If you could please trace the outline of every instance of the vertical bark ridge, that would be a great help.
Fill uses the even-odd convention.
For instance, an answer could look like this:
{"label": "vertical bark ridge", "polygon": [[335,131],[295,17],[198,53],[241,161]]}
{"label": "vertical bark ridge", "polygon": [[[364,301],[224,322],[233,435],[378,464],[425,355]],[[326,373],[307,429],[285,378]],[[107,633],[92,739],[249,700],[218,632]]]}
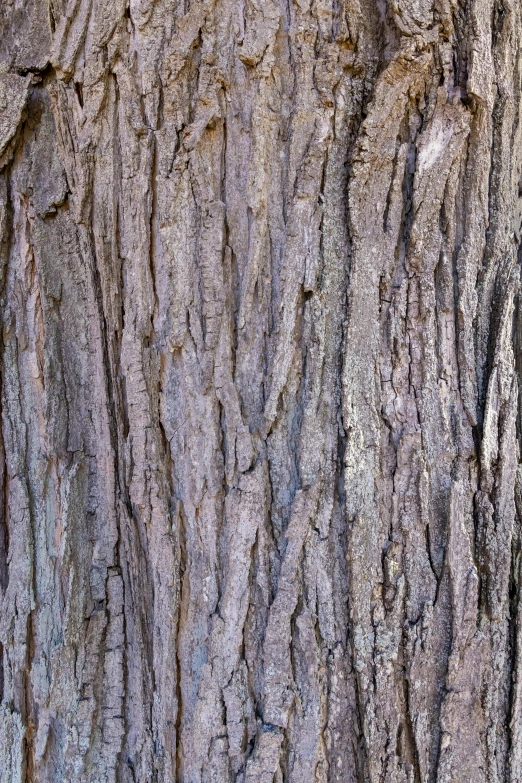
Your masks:
{"label": "vertical bark ridge", "polygon": [[1,499],[0,544],[0,781],[247,783],[427,783],[517,781],[520,777],[520,350],[519,279],[520,211],[520,9],[510,0],[371,2],[364,0],[148,0],[143,3],[33,0],[0,8]]}

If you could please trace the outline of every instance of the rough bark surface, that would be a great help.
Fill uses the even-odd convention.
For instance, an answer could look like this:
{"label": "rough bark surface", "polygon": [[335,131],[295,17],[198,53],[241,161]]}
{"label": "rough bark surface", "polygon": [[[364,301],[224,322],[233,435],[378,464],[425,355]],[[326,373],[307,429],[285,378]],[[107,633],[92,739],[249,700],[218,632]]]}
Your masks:
{"label": "rough bark surface", "polygon": [[11,783],[520,783],[522,776],[521,424],[522,318],[518,295],[522,208],[521,7],[515,0],[129,0],[3,0],[0,6],[0,365],[1,389],[0,492],[0,782]]}

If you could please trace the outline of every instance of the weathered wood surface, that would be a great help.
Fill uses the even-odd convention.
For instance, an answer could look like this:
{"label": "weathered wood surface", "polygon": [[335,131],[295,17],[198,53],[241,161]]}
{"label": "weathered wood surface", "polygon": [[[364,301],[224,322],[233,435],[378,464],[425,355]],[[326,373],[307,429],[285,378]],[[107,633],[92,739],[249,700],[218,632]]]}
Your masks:
{"label": "weathered wood surface", "polygon": [[518,783],[522,780],[521,493],[518,374],[522,367],[522,321],[518,301],[522,203],[520,101],[521,4],[511,0],[143,0],[3,0],[0,8],[0,203],[1,261],[0,783]]}

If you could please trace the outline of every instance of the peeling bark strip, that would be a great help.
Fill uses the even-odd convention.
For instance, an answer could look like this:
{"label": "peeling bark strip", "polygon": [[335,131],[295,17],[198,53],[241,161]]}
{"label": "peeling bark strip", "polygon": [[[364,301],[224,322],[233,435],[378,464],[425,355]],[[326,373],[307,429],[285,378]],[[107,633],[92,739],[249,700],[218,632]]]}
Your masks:
{"label": "peeling bark strip", "polygon": [[522,313],[518,254],[522,237],[521,6],[512,0],[168,0],[7,0],[0,9],[0,783],[520,783],[522,779],[522,476],[519,447],[522,442]]}

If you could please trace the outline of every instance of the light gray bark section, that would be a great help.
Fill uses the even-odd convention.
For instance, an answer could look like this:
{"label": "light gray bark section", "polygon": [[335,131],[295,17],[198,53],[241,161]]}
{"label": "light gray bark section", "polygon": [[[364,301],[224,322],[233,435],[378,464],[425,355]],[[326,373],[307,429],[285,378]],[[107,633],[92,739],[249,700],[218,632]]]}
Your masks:
{"label": "light gray bark section", "polygon": [[520,783],[522,776],[521,540],[522,474],[520,470],[522,339],[518,256],[522,236],[521,15],[514,0],[388,0],[10,0],[0,6],[0,654],[0,783],[463,783]]}

